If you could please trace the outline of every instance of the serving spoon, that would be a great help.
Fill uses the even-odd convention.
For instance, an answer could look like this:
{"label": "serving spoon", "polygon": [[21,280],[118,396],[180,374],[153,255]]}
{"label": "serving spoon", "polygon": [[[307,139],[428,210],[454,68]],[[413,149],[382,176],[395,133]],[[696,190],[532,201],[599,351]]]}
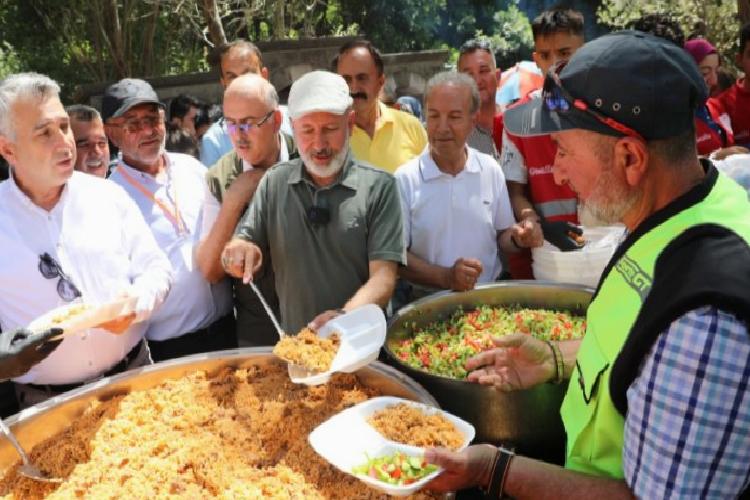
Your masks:
{"label": "serving spoon", "polygon": [[30,460],[26,453],[12,432],[0,418],[0,429],[16,449],[22,459],[23,463],[18,469],[18,473],[27,478],[38,481],[50,483],[61,483],[63,479],[50,477],[35,466],[31,464]]}
{"label": "serving spoon", "polygon": [[264,308],[266,312],[270,318],[280,338],[284,338],[285,334],[280,325],[272,310],[266,301],[264,297],[261,292],[253,281],[249,281],[248,285],[249,284],[255,293],[258,297]]}

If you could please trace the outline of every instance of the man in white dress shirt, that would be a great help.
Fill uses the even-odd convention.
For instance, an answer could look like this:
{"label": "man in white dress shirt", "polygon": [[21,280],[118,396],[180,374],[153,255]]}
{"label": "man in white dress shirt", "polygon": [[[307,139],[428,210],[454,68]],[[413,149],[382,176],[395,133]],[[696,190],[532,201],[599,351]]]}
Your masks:
{"label": "man in white dress shirt", "polygon": [[166,152],[164,148],[165,133],[164,108],[153,89],[147,82],[137,79],[124,79],[107,88],[102,101],[102,112],[108,137],[119,148],[120,154],[117,164],[109,179],[123,188],[137,204],[161,249],[168,255],[174,275],[173,286],[164,304],[151,318],[146,334],[154,362],[190,354],[227,349],[237,346],[229,283],[225,281],[212,285],[202,275],[194,260],[194,249],[199,239],[205,192],[205,168],[194,158],[188,155]]}
{"label": "man in white dress shirt", "polygon": [[398,168],[395,174],[401,195],[405,242],[407,249],[407,265],[400,270],[400,276],[414,285],[411,300],[441,289],[461,291],[473,289],[475,285],[496,280],[502,271],[500,252],[512,253],[529,246],[541,235],[515,223],[502,170],[493,157],[467,146],[466,142],[475,125],[480,102],[479,92],[473,79],[463,73],[445,72],[436,75],[428,82],[425,93],[426,122],[429,146],[420,156]]}
{"label": "man in white dress shirt", "polygon": [[76,149],[68,117],[59,99],[59,85],[44,75],[27,73],[10,76],[0,83],[0,152],[12,166],[12,178],[0,184],[0,325],[6,332],[22,327],[54,308],[78,301],[91,304],[111,302],[125,295],[137,297],[134,311],[97,328],[68,335],[48,357],[14,380],[21,407],[28,406],[91,381],[149,362],[148,349],[142,340],[151,311],[161,303],[169,290],[171,274],[168,261],[159,249],[137,208],[122,189],[104,180],[74,171]]}

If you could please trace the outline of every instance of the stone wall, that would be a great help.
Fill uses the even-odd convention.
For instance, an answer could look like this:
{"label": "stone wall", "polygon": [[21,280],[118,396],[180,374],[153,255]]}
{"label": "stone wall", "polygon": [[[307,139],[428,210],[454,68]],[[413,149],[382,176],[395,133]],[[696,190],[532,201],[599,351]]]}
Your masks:
{"label": "stone wall", "polygon": [[[289,40],[259,43],[259,47],[263,53],[264,63],[268,67],[271,80],[283,99],[291,83],[305,73],[315,69],[328,69],[340,46],[354,38],[350,37],[327,37],[318,39],[300,40]],[[449,56],[448,50],[429,50],[420,52],[384,54],[385,71],[390,85],[395,86],[398,97],[405,94],[421,97],[426,81],[433,74],[443,69]],[[222,90],[217,72],[213,71],[147,79],[164,102],[181,93],[190,94],[208,103],[220,103],[222,99]],[[78,90],[82,100],[100,109],[102,93],[111,82],[83,86]]]}

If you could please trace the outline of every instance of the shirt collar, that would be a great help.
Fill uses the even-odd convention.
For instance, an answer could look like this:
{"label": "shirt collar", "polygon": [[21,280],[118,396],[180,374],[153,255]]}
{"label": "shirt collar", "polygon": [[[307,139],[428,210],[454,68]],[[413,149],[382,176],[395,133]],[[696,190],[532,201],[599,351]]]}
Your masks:
{"label": "shirt collar", "polygon": [[[419,158],[419,165],[422,176],[425,181],[430,181],[442,177],[442,176],[453,177],[441,171],[431,156],[429,146],[428,146]],[[458,175],[464,172],[471,173],[478,173],[481,169],[478,159],[476,155],[476,151],[472,148],[465,146],[467,153],[467,161],[462,171]]]}
{"label": "shirt collar", "polygon": [[[326,188],[331,188],[339,184],[352,189],[356,189],[357,185],[357,169],[353,168],[354,159],[350,149],[343,166],[336,180]],[[296,160],[297,164],[289,176],[288,180],[288,184],[293,185],[301,182],[305,182],[311,185],[315,185],[305,168],[302,158],[301,157]]]}
{"label": "shirt collar", "polygon": [[147,181],[159,184],[167,184],[171,178],[171,172],[172,160],[167,152],[163,152],[164,164],[164,170],[166,175],[162,178],[158,178],[150,174],[141,171],[127,164],[121,152],[118,152],[118,168],[121,167],[127,170],[129,174],[137,179],[146,179]]}
{"label": "shirt collar", "polygon": [[10,168],[7,183],[11,193],[24,207],[42,214],[47,215],[56,211],[65,206],[68,196],[69,190],[68,186],[70,181],[74,175],[89,175],[87,174],[81,174],[75,171],[64,185],[60,198],[53,208],[49,211],[48,211],[37,205],[18,187],[14,175],[13,168]]}

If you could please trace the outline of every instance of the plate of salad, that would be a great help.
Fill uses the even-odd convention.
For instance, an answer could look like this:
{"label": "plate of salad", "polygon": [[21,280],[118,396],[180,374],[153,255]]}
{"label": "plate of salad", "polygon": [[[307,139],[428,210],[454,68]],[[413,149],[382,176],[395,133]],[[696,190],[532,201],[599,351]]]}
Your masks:
{"label": "plate of salad", "polygon": [[436,375],[457,379],[464,379],[468,374],[465,365],[467,360],[480,352],[494,348],[493,338],[513,333],[528,334],[540,339],[554,341],[583,338],[586,327],[585,318],[562,311],[516,307],[495,307],[483,305],[472,310],[466,311],[459,307],[447,320],[433,322],[423,327],[413,326],[412,334],[410,338],[390,342],[389,347],[398,360],[410,367]]}
{"label": "plate of salad", "polygon": [[[420,434],[434,436],[437,440],[458,438],[452,447],[449,442],[431,442],[430,445],[444,445],[457,451],[465,448],[475,436],[475,430],[470,424],[442,410],[402,398],[390,397],[379,397],[362,402],[331,417],[311,432],[308,439],[313,449],[321,456],[341,471],[352,475],[376,489],[393,496],[408,496],[422,488],[442,471],[437,466],[424,462],[424,447],[413,443],[426,443]],[[395,427],[403,423],[393,421],[404,418],[406,409],[421,415],[412,415],[408,424],[409,430],[399,429],[398,438],[382,432],[382,424],[391,421]]]}

